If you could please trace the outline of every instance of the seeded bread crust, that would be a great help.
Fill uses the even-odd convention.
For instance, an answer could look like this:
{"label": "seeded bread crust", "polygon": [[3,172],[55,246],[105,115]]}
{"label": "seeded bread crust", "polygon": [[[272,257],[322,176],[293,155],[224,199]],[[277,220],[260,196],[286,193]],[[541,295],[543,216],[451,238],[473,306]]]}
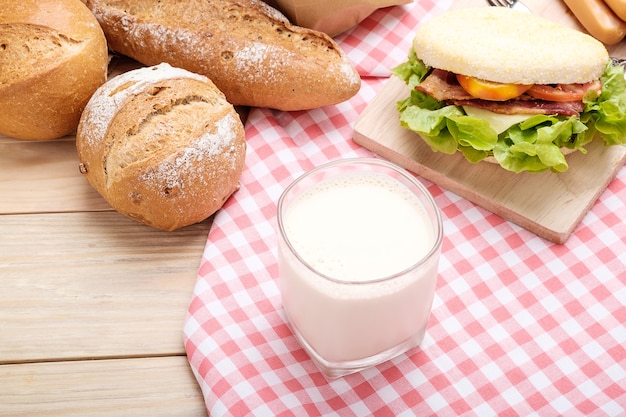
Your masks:
{"label": "seeded bread crust", "polygon": [[0,0],[0,133],[16,138],[30,140],[44,140],[57,138],[75,132],[81,112],[93,92],[106,81],[108,58],[108,53],[104,34],[95,18],[80,0]]}
{"label": "seeded bread crust", "polygon": [[90,183],[115,210],[137,221],[159,229],[170,231],[202,221],[221,208],[228,197],[238,188],[240,176],[244,167],[246,145],[243,124],[234,108],[208,78],[166,64],[129,71],[114,77],[97,90],[85,108],[78,127],[76,141],[81,171]]}
{"label": "seeded bread crust", "polygon": [[133,58],[146,65],[154,65],[163,62],[209,77],[232,104],[288,110],[304,110],[342,102],[356,94],[360,87],[360,77],[336,43],[324,33],[291,25],[283,15],[260,0],[160,0],[87,0],[86,3],[100,23],[113,50]]}
{"label": "seeded bread crust", "polygon": [[478,78],[503,83],[532,84],[584,83],[600,78],[609,58],[608,53],[603,44],[587,34],[562,26],[538,16],[507,8],[491,7],[477,7],[446,12],[427,21],[417,29],[413,44],[417,56],[428,66]]}

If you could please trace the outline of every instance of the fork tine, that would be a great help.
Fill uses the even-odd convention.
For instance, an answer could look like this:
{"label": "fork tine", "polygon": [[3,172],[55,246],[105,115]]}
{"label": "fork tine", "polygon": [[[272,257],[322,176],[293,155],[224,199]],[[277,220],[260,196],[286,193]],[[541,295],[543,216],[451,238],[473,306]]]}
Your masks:
{"label": "fork tine", "polygon": [[499,7],[507,7],[511,8],[515,4],[516,0],[487,0],[488,4],[492,6]]}

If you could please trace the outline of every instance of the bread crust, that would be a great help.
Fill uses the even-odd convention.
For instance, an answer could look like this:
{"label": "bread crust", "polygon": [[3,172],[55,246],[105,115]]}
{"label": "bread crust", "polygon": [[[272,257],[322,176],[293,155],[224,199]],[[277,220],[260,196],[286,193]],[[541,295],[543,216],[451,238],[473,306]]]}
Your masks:
{"label": "bread crust", "polygon": [[209,77],[234,105],[265,107],[288,111],[309,109],[342,102],[356,94],[360,87],[360,77],[336,43],[324,33],[291,25],[282,14],[259,0],[163,0],[156,2],[149,0],[87,0],[87,4],[102,26],[112,50],[131,57],[146,65],[153,65],[163,62]]}
{"label": "bread crust", "polygon": [[74,132],[78,124],[81,112],[94,91],[106,81],[108,60],[108,54],[105,36],[94,16],[80,0],[26,0],[18,2],[7,0],[0,0],[0,133],[19,139],[38,140],[54,139]]}
{"label": "bread crust", "polygon": [[244,167],[246,145],[243,124],[234,108],[208,78],[165,64],[126,72],[113,78],[96,91],[84,110],[78,129],[76,141],[81,171],[92,185],[115,210],[137,221],[159,229],[170,231],[204,220],[221,208],[226,200],[238,187],[238,181]]}
{"label": "bread crust", "polygon": [[507,8],[489,7],[479,7],[449,11],[437,16],[424,23],[417,29],[413,44],[416,54],[426,65],[465,75],[502,83],[531,84],[585,83],[599,78],[609,59],[608,52],[603,44],[587,34],[562,26],[538,16]]}

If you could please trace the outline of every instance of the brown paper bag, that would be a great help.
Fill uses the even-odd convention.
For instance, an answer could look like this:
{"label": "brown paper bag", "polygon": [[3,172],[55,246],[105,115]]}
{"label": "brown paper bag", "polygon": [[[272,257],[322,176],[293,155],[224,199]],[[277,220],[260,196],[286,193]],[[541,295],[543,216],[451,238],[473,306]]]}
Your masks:
{"label": "brown paper bag", "polygon": [[281,11],[296,25],[321,31],[333,36],[343,32],[358,24],[372,13],[379,8],[410,3],[414,0],[266,0],[267,3]]}

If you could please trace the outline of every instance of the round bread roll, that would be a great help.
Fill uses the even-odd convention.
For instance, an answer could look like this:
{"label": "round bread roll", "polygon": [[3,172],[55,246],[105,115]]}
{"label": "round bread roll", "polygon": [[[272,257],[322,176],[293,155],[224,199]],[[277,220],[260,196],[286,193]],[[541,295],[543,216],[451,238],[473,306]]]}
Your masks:
{"label": "round bread roll", "polygon": [[584,83],[600,78],[609,58],[607,50],[602,43],[588,35],[537,16],[507,8],[495,7],[479,7],[448,11],[429,20],[417,29],[413,44],[417,56],[428,66],[495,82],[522,84],[555,84]]}
{"label": "round bread roll", "polygon": [[115,210],[137,221],[159,229],[170,231],[202,221],[221,208],[227,199],[238,187],[238,181],[244,167],[246,146],[244,128],[238,114],[219,89],[206,77],[164,64],[132,70],[112,78],[97,90],[85,108],[77,132],[77,147],[81,171],[92,185]]}
{"label": "round bread roll", "polygon": [[75,132],[83,108],[95,90],[106,81],[108,60],[108,54],[105,36],[95,17],[80,0],[0,0],[0,133],[19,139],[36,140],[54,139]]}

